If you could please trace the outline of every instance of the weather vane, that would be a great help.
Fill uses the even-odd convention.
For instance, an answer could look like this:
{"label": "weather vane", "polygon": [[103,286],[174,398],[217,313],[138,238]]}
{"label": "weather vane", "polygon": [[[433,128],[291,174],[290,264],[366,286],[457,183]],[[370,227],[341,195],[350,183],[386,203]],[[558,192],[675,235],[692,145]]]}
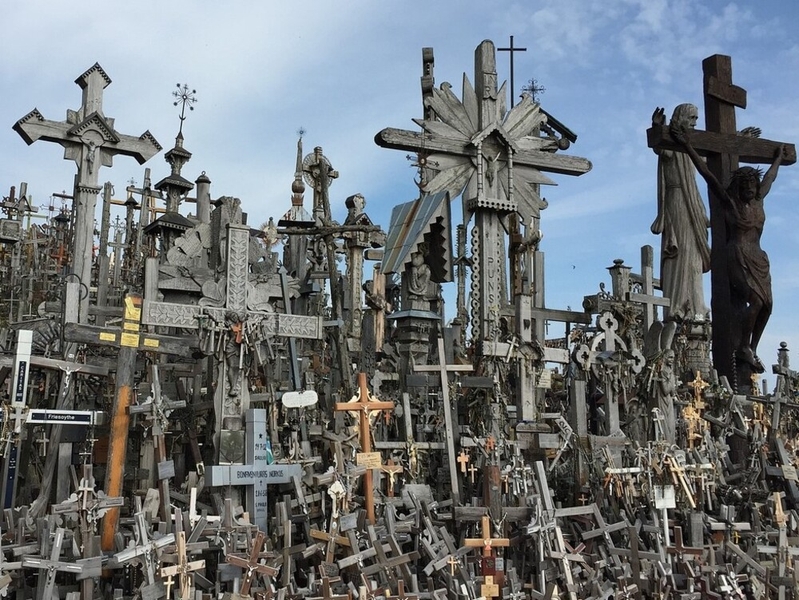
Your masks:
{"label": "weather vane", "polygon": [[193,104],[197,102],[196,93],[196,89],[189,90],[188,85],[177,83],[177,91],[173,91],[173,95],[176,99],[173,104],[175,106],[181,105],[180,124],[180,128],[179,133],[182,133],[182,129],[183,123],[186,118],[185,113],[187,106],[191,112],[194,110]]}

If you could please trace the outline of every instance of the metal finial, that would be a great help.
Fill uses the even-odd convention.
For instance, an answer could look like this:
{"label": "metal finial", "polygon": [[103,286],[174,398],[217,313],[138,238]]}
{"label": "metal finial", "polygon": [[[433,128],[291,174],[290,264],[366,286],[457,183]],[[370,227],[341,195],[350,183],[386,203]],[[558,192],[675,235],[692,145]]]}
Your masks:
{"label": "metal finial", "polygon": [[538,80],[533,78],[529,80],[527,84],[522,87],[521,91],[530,95],[533,101],[536,102],[538,101],[540,95],[544,93],[546,90],[545,86],[539,84]]}
{"label": "metal finial", "polygon": [[196,93],[196,89],[189,90],[188,84],[176,84],[177,90],[173,92],[173,96],[177,99],[172,103],[175,106],[181,105],[180,124],[180,128],[179,133],[182,133],[183,122],[186,118],[185,113],[187,106],[190,111],[194,110],[193,104],[197,102]]}
{"label": "metal finial", "polygon": [[303,126],[300,126],[296,133],[300,138],[304,137],[304,136],[307,132]]}

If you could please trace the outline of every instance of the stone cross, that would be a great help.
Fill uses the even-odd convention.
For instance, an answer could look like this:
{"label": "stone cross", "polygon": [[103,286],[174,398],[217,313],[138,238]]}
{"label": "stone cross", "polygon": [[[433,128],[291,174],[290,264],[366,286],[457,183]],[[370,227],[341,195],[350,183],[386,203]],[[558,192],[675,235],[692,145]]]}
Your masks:
{"label": "stone cross", "polygon": [[245,458],[246,464],[211,466],[206,471],[206,483],[210,486],[247,486],[246,500],[253,524],[262,530],[268,530],[268,518],[267,485],[289,483],[294,475],[302,475],[302,466],[298,464],[269,463],[267,424],[267,411],[263,409],[248,409],[245,413],[246,439]]}
{"label": "stone cross", "polygon": [[[137,138],[118,133],[114,128],[114,119],[105,116],[102,109],[103,91],[112,81],[99,64],[95,64],[74,81],[82,90],[82,105],[77,111],[68,110],[66,122],[47,121],[36,108],[18,121],[13,128],[29,145],[40,139],[60,144],[65,148],[64,159],[76,161],[78,172],[75,188],[75,210],[74,257],[73,272],[81,283],[87,286],[91,285],[92,252],[95,208],[98,192],[98,174],[101,166],[112,166],[113,155],[119,154],[134,157],[141,165],[163,148],[148,131]],[[79,321],[86,322],[88,315],[88,295],[80,300]]]}

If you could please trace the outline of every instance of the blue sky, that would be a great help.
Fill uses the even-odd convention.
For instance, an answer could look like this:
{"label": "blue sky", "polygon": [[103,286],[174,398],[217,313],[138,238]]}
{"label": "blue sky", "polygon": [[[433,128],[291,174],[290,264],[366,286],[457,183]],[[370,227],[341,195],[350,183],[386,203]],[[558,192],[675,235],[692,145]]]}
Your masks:
{"label": "blue sky", "polygon": [[[6,33],[0,42],[0,114],[7,127],[0,135],[0,186],[6,195],[10,186],[26,180],[35,204],[46,205],[52,193],[71,189],[75,167],[56,145],[40,142],[28,147],[10,126],[36,106],[47,119],[61,120],[80,104],[80,89],[72,82],[97,61],[114,81],[105,91],[104,110],[123,134],[137,135],[149,129],[165,149],[172,147],[179,124],[171,93],[179,82],[196,89],[198,101],[184,126],[185,145],[194,155],[182,174],[192,181],[204,170],[212,180],[212,196],[239,196],[253,226],[288,210],[298,129],[305,129],[305,152],[319,144],[340,176],[331,189],[334,215],[343,221],[345,197],[362,192],[371,218],[387,228],[391,207],[416,197],[415,172],[403,152],[377,148],[372,137],[384,127],[416,128],[411,119],[420,116],[421,48],[434,47],[436,85],[449,81],[459,95],[463,72],[473,79],[473,50],[484,38],[506,47],[509,35],[528,52],[516,53],[516,88],[535,77],[546,89],[541,105],[579,135],[568,153],[591,159],[594,170],[578,178],[554,175],[559,186],[543,190],[550,206],[542,214],[548,307],[578,309],[583,296],[597,291],[615,257],[638,269],[640,245],[660,243],[648,230],[655,215],[655,156],[646,146],[645,132],[655,106],[665,106],[668,115],[681,101],[698,104],[703,125],[701,59],[716,53],[732,55],[734,82],[748,90],[749,108],[738,112],[738,126],[758,125],[766,138],[799,143],[799,3],[774,0],[738,3],[710,0],[545,0],[517,2],[384,0],[327,2],[103,2],[88,0],[77,5],[36,0],[6,0],[1,10]],[[759,351],[767,364],[774,362],[779,342],[799,343],[796,308],[799,286],[799,167],[784,167],[768,199],[764,246],[771,256],[776,308]],[[120,156],[99,177],[114,184],[119,199],[131,177],[141,185],[144,167]],[[155,183],[169,172],[161,153],[148,162]],[[508,53],[501,53],[497,61],[500,81],[509,78]]]}

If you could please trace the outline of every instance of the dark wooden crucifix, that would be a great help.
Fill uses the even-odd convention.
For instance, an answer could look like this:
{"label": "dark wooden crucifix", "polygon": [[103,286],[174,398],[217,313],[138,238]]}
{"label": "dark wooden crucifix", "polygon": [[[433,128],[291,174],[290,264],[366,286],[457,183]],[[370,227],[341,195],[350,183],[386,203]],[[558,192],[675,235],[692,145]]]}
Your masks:
{"label": "dark wooden crucifix", "polygon": [[[707,171],[724,187],[729,185],[740,162],[760,164],[773,164],[778,151],[782,148],[781,165],[789,165],[796,162],[796,146],[754,137],[739,135],[736,128],[735,107],[746,108],[746,91],[732,83],[731,57],[714,54],[703,61],[706,131],[691,130],[688,142],[697,155],[707,157]],[[713,361],[720,375],[727,376],[729,381],[737,383],[739,393],[751,393],[751,375],[757,366],[734,356],[742,346],[742,316],[747,307],[732,290],[728,258],[730,254],[730,235],[735,233],[731,223],[730,211],[726,208],[728,201],[720,194],[720,190],[708,180],[711,223],[711,271],[713,335]],[[687,152],[686,146],[677,142],[665,126],[655,125],[647,131],[649,147]]]}

